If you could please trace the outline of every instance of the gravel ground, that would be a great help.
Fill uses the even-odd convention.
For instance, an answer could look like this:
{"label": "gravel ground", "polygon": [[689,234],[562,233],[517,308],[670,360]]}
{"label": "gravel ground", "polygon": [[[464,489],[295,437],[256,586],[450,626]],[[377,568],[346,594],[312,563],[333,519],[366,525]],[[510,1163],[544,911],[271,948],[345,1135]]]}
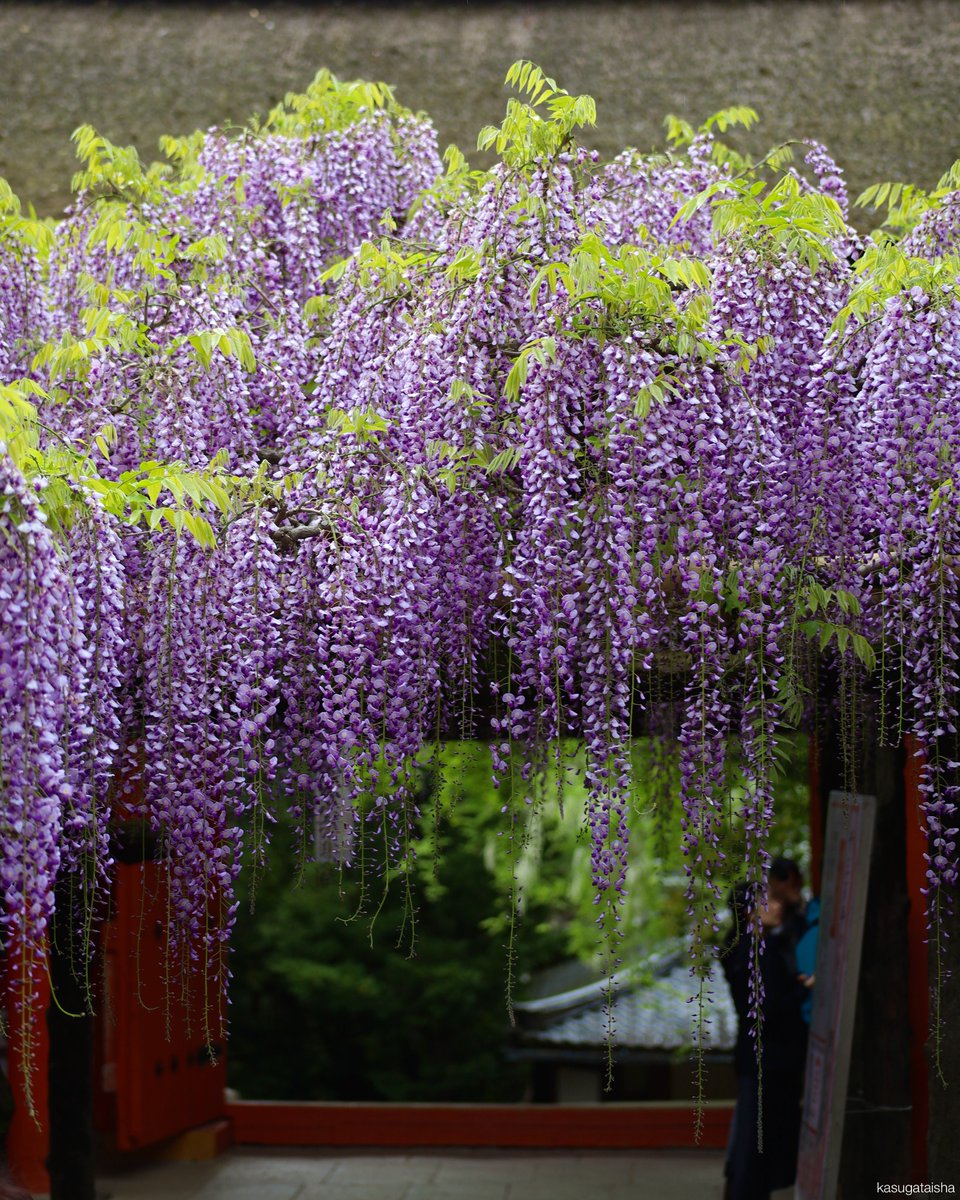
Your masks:
{"label": "gravel ground", "polygon": [[432,114],[443,144],[453,140],[469,151],[482,124],[498,121],[504,105],[503,74],[518,56],[534,58],[571,91],[589,91],[597,98],[600,116],[591,142],[608,155],[628,144],[649,148],[658,142],[663,114],[673,111],[696,121],[728,103],[750,103],[762,113],[758,147],[791,136],[816,136],[833,148],[856,191],[878,179],[908,178],[929,186],[960,153],[957,118],[960,89],[960,5],[952,0],[771,0],[767,2],[563,3],[420,5],[321,4],[296,6],[16,3],[0,3],[0,174],[43,214],[55,214],[67,203],[73,163],[70,133],[81,122],[91,123],[115,142],[134,142],[145,157],[154,157],[159,134],[185,132],[266,111],[290,89],[301,89],[321,65],[344,77],[378,78],[394,83],[403,102]]}

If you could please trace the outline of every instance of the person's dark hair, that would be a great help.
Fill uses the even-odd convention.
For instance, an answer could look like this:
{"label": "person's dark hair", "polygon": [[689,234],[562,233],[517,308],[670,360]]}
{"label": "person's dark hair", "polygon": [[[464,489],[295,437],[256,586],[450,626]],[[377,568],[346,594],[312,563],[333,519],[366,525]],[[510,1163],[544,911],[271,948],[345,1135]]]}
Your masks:
{"label": "person's dark hair", "polygon": [[768,874],[770,878],[782,882],[787,880],[795,876],[802,877],[802,873],[798,864],[795,860],[784,857],[777,857],[771,862]]}

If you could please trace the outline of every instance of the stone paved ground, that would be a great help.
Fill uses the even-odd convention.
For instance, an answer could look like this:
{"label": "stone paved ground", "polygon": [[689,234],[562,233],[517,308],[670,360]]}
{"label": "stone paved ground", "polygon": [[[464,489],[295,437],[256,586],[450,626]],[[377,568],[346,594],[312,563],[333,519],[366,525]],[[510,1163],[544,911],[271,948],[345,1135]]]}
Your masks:
{"label": "stone paved ground", "polygon": [[572,1153],[543,1151],[451,1151],[415,1154],[244,1149],[232,1151],[215,1162],[159,1164],[128,1174],[100,1178],[99,1200],[721,1200],[722,1153],[715,1151],[672,1151]]}

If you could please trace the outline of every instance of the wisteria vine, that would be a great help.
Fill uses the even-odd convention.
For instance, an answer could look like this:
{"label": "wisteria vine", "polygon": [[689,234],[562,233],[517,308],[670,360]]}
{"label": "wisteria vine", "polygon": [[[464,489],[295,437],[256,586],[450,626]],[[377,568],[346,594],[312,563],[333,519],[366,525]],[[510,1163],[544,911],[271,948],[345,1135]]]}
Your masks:
{"label": "wisteria vine", "polygon": [[694,974],[703,1018],[724,887],[737,874],[761,881],[773,824],[776,766],[785,733],[813,722],[824,688],[875,711],[882,738],[915,734],[921,751],[929,910],[934,937],[957,880],[957,602],[960,313],[955,293],[959,179],[951,172],[933,194],[888,186],[865,199],[888,205],[886,224],[865,243],[850,226],[842,174],[822,146],[782,147],[753,163],[719,140],[728,126],[753,123],[751,110],[727,109],[696,130],[674,119],[663,155],[625,153],[606,165],[575,143],[594,108],[520,62],[504,124],[479,135],[499,164],[476,172],[455,149],[441,159],[430,121],[403,109],[383,85],[342,84],[326,73],[258,125],[163,141],[168,163],[144,168],[135,154],[81,129],[75,206],[56,226],[23,217],[14,198],[0,191],[0,771],[4,941],[20,955],[12,985],[28,1011],[58,879],[74,882],[87,949],[109,875],[114,792],[146,763],[133,811],[156,833],[170,888],[170,962],[197,963],[223,995],[236,879],[245,857],[262,866],[276,812],[285,804],[350,862],[369,841],[351,828],[363,820],[381,832],[386,865],[404,869],[416,831],[416,764],[441,738],[489,736],[495,780],[511,775],[511,805],[534,800],[537,775],[571,735],[584,745],[592,880],[613,969],[629,856],[633,794],[631,737],[675,731]]}

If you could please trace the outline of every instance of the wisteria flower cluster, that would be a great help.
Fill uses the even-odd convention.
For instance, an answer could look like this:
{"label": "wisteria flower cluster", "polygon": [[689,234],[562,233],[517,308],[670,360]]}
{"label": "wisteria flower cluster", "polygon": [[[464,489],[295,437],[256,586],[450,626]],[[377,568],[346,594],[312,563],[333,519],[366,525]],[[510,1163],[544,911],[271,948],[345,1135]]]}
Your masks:
{"label": "wisteria flower cluster", "polygon": [[887,739],[913,731],[922,750],[931,921],[956,883],[957,560],[959,527],[960,313],[955,295],[957,188],[946,186],[867,244],[849,227],[843,176],[823,147],[807,143],[798,168],[783,149],[751,164],[717,136],[753,113],[729,109],[696,131],[676,121],[664,155],[625,153],[607,165],[576,145],[576,129],[594,119],[590,97],[571,97],[527,62],[510,70],[521,97],[479,142],[500,155],[493,170],[473,172],[456,150],[440,160],[430,122],[401,108],[386,88],[319,78],[260,125],[163,143],[171,163],[151,168],[85,129],[76,206],[53,231],[8,213],[0,240],[0,380],[2,395],[0,711],[5,930],[27,948],[26,971],[41,957],[56,876],[80,881],[88,930],[110,865],[111,799],[144,763],[138,811],[157,833],[170,888],[170,954],[225,986],[234,883],[245,855],[262,864],[277,806],[287,805],[349,864],[369,840],[355,835],[361,821],[381,832],[386,866],[405,867],[417,832],[416,763],[443,737],[488,737],[495,781],[510,777],[507,826],[521,822],[541,771],[572,735],[583,743],[596,914],[614,966],[631,839],[633,736],[670,734],[678,761],[693,970],[703,1011],[723,893],[734,876],[760,884],[768,859],[781,740],[838,696],[842,721],[867,707]]}

